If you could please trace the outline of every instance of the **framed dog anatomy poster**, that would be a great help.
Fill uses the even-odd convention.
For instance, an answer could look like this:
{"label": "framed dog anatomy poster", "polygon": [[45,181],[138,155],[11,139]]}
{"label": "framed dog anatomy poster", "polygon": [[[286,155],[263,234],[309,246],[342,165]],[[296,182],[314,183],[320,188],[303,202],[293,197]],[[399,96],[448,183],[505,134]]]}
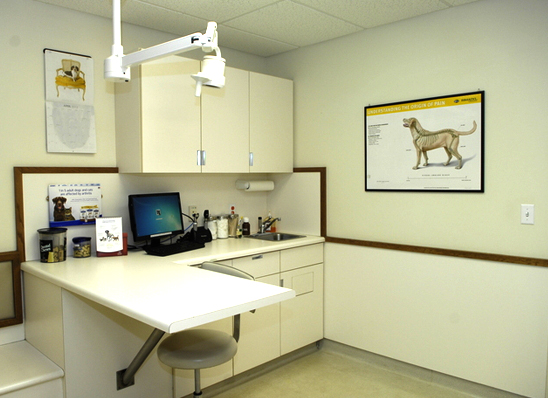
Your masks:
{"label": "framed dog anatomy poster", "polygon": [[365,191],[484,192],[484,108],[485,94],[483,90],[469,93],[458,94],[371,106],[365,107]]}

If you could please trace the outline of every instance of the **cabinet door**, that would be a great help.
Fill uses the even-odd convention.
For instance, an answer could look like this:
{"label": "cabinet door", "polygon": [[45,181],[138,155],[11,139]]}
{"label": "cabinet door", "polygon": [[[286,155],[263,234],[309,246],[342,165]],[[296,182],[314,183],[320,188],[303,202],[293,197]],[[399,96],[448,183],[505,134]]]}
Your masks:
{"label": "cabinet door", "polygon": [[240,173],[249,171],[249,71],[226,67],[225,71],[226,83],[225,87],[221,89],[203,86],[202,91],[202,149],[205,153],[205,164],[202,168],[202,172],[212,173],[213,172]]}
{"label": "cabinet door", "polygon": [[250,166],[250,172],[262,173],[267,172],[293,172],[293,82],[286,79],[250,72],[250,151],[253,155],[253,166]]}
{"label": "cabinet door", "polygon": [[280,303],[281,309],[281,355],[285,354],[322,339],[323,337],[323,264],[317,264],[317,265],[301,268],[281,273],[282,286],[296,290],[296,297]]}
{"label": "cabinet door", "polygon": [[[274,359],[280,356],[280,304],[274,304],[269,306],[260,308],[253,313],[248,312],[241,315],[241,333],[238,345],[238,351],[234,359],[234,373],[235,375]],[[277,274],[255,279],[256,281],[274,285],[279,285],[279,274]]]}
{"label": "cabinet door", "polygon": [[200,148],[200,98],[195,96],[195,82],[190,76],[200,71],[199,61],[173,56],[143,64],[140,68],[141,92],[141,102],[142,172],[200,172],[200,167],[197,163],[197,152]]}

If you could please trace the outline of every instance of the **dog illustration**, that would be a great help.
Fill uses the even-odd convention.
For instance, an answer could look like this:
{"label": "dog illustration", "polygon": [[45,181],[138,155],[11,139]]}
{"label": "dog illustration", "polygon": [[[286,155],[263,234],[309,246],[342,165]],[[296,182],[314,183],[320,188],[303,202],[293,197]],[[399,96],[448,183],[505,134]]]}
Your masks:
{"label": "dog illustration", "polygon": [[417,161],[413,169],[418,169],[420,163],[421,155],[425,157],[423,166],[428,166],[428,162],[427,151],[443,147],[447,153],[448,159],[444,164],[445,167],[449,164],[453,156],[457,157],[458,163],[456,169],[462,169],[462,156],[458,153],[459,139],[460,135],[470,135],[476,131],[477,125],[474,120],[472,130],[466,132],[462,132],[451,129],[444,129],[433,132],[423,129],[419,122],[416,118],[411,118],[407,119],[403,119],[403,126],[410,129],[417,155]]}
{"label": "dog illustration", "polygon": [[64,206],[67,200],[65,197],[57,197],[52,199],[52,200],[54,204],[54,208],[53,213],[54,221],[65,221],[66,210]]}

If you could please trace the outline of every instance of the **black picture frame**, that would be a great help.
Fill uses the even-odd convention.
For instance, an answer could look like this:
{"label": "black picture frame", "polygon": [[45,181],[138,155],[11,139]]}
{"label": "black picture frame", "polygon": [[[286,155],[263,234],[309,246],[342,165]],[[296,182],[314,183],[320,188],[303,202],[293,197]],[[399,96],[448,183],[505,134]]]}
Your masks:
{"label": "black picture frame", "polygon": [[368,106],[364,108],[365,132],[365,191],[448,192],[484,192],[484,113],[485,91],[469,92]]}

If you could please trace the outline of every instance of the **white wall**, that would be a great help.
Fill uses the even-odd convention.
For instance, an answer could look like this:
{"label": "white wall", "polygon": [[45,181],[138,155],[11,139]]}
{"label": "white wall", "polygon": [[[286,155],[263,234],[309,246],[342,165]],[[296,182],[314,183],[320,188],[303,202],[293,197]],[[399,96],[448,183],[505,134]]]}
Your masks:
{"label": "white wall", "polygon": [[[0,201],[3,205],[0,214],[0,222],[3,231],[0,243],[0,252],[16,250],[13,171],[13,166],[50,166],[54,167],[81,166],[102,167],[116,166],[115,130],[114,125],[114,83],[106,82],[102,76],[104,59],[110,55],[112,40],[112,24],[111,20],[65,9],[30,0],[0,0],[0,51],[3,61],[0,65],[0,134],[2,141],[0,148]],[[97,139],[97,154],[62,154],[46,152],[44,73],[44,48],[90,55],[94,59],[95,101],[95,116]],[[126,53],[174,39],[173,35],[125,24],[122,28],[122,43]],[[228,65],[258,72],[265,72],[266,59],[226,49],[221,49]],[[0,344],[23,339],[24,328],[20,325],[0,329]],[[202,186],[205,191],[211,189],[206,178],[203,184],[197,183],[192,186]],[[184,55],[190,57],[201,57],[191,52]],[[43,198],[48,193],[44,189]]]}
{"label": "white wall", "polygon": [[[548,169],[541,165],[548,139],[544,125],[544,106],[548,101],[548,80],[544,78],[548,63],[548,44],[544,39],[548,34],[548,2],[541,0],[480,0],[480,1],[396,23],[284,54],[268,61],[272,72],[295,80],[295,167],[328,166],[328,231],[331,236],[535,257],[548,257],[548,213],[545,199],[548,195]],[[485,89],[485,194],[441,194],[364,192],[364,106],[473,91]],[[536,204],[535,226],[520,226],[520,203]],[[402,127],[402,138],[410,140],[409,132]]]}
{"label": "white wall", "polygon": [[[270,72],[295,80],[295,167],[327,166],[328,236],[531,257],[548,258],[548,169],[543,165],[548,141],[544,120],[544,107],[548,100],[548,41],[548,1],[484,0],[422,16],[277,56],[269,59]],[[545,397],[548,328],[548,269],[517,265],[331,244],[326,245],[325,337],[406,362],[531,397]],[[473,91],[485,89],[485,194],[364,192],[364,106]],[[520,203],[532,203],[536,205],[535,225],[520,225]]]}

